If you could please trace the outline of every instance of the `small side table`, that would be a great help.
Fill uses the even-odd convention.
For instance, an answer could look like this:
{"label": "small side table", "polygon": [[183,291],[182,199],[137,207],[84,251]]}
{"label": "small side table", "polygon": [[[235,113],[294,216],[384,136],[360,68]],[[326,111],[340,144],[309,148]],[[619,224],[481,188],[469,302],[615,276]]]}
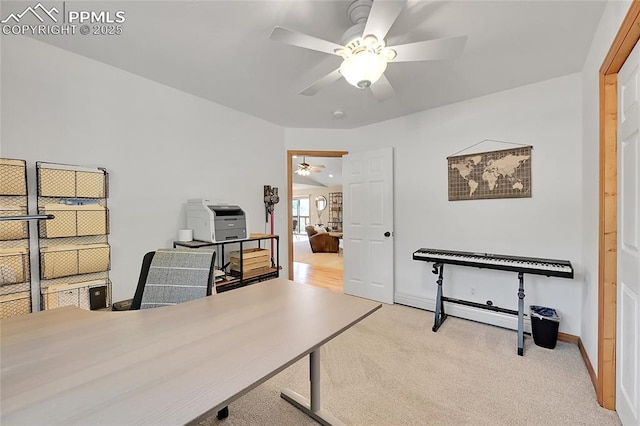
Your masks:
{"label": "small side table", "polygon": [[339,239],[339,247],[338,254],[339,256],[342,250],[343,240],[343,233],[341,232],[328,232],[328,234]]}

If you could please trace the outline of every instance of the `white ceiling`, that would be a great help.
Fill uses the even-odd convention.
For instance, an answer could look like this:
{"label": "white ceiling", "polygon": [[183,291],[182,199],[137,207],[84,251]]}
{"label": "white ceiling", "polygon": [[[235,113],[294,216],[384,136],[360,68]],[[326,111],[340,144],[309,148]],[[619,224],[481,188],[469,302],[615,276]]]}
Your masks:
{"label": "white ceiling", "polygon": [[[298,91],[339,66],[341,58],[271,41],[269,36],[274,26],[279,25],[338,43],[344,31],[352,25],[345,14],[350,1],[139,1],[115,1],[67,2],[67,7],[89,10],[122,10],[127,13],[122,36],[48,36],[39,38],[51,44],[286,127],[352,128],[580,71],[605,3],[601,1],[437,1],[410,0],[386,38],[389,45],[446,37],[468,35],[468,41],[462,56],[455,60],[442,62],[391,63],[385,73],[398,95],[380,104],[369,93],[350,86],[342,79],[313,97],[299,96]],[[2,16],[10,11],[24,9],[25,2],[2,1]],[[342,120],[333,118],[332,111],[342,109],[346,115]]]}

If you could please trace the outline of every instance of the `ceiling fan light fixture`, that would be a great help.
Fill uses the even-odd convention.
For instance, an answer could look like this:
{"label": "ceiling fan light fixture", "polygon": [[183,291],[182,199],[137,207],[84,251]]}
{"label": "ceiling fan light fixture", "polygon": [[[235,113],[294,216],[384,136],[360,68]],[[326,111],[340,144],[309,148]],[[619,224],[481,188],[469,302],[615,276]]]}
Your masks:
{"label": "ceiling fan light fixture", "polygon": [[295,172],[301,176],[309,176],[311,172],[307,169],[300,169]]}
{"label": "ceiling fan light fixture", "polygon": [[364,89],[377,82],[387,68],[387,59],[381,55],[365,50],[356,53],[344,59],[340,67],[340,72],[345,79],[352,85],[358,88]]}
{"label": "ceiling fan light fixture", "polygon": [[384,56],[386,58],[387,62],[391,62],[392,61],[396,58],[397,54],[398,53],[394,50],[390,48],[383,48],[380,53],[380,55]]}

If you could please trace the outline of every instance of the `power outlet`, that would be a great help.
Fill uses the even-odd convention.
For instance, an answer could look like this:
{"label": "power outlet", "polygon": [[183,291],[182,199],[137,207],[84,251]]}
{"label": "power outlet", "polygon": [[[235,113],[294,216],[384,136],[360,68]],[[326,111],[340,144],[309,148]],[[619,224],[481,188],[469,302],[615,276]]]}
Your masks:
{"label": "power outlet", "polygon": [[475,289],[473,286],[471,289],[471,295],[475,295]]}

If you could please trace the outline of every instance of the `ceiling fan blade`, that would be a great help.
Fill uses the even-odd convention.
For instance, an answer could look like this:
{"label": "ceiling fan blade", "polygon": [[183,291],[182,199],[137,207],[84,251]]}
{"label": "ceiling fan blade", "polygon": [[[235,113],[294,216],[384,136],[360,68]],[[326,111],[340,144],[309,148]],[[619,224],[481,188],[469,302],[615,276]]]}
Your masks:
{"label": "ceiling fan blade", "polygon": [[342,77],[338,69],[337,69],[315,82],[311,85],[299,93],[306,96],[313,96],[319,91],[328,86]]}
{"label": "ceiling fan blade", "polygon": [[468,38],[467,36],[429,40],[390,47],[396,51],[397,55],[393,62],[427,61],[432,60],[445,60],[455,58],[462,54]]}
{"label": "ceiling fan blade", "polygon": [[302,33],[282,27],[276,26],[270,35],[270,39],[287,44],[295,46],[335,55],[335,50],[343,47],[335,43],[318,38]]}
{"label": "ceiling fan blade", "polygon": [[394,96],[395,95],[395,91],[388,80],[383,73],[378,81],[371,85],[370,88],[373,96],[377,101],[382,102]]}
{"label": "ceiling fan blade", "polygon": [[389,30],[405,6],[407,0],[374,0],[364,29],[363,36],[371,34],[375,35],[379,40],[383,40],[386,36]]}

